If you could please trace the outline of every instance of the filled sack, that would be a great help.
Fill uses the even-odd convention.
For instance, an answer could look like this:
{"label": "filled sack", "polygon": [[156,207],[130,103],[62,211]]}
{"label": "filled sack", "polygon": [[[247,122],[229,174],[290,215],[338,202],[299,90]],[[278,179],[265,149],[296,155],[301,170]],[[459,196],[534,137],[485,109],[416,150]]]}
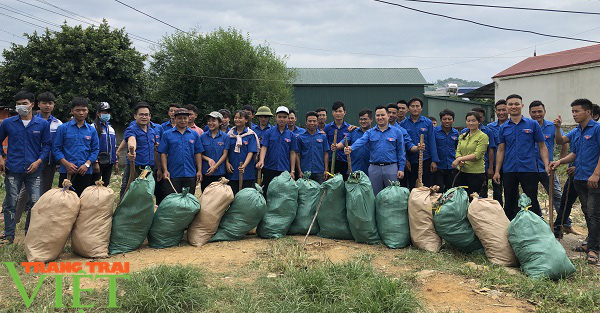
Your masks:
{"label": "filled sack", "polygon": [[418,248],[432,252],[439,252],[442,244],[442,241],[435,231],[432,210],[434,201],[436,201],[439,195],[435,194],[435,190],[427,187],[416,187],[418,188],[413,188],[409,196],[408,205],[409,224],[410,228],[410,234],[413,245]]}
{"label": "filled sack", "polygon": [[347,216],[351,232],[355,241],[359,243],[376,244],[381,242],[377,229],[375,213],[375,196],[368,176],[362,170],[351,173],[345,184],[346,192],[346,206]]}
{"label": "filled sack", "polygon": [[350,229],[347,217],[345,198],[345,190],[343,178],[341,174],[335,174],[333,178],[327,180],[322,183],[321,192],[326,192],[317,217],[317,221],[319,225],[319,231],[318,235],[325,238],[349,240],[353,239]]}
{"label": "filled sack", "polygon": [[221,220],[215,235],[211,238],[209,242],[222,241],[233,241],[242,239],[249,231],[255,228],[263,218],[267,210],[267,205],[263,195],[262,187],[255,183],[255,188],[245,188],[239,191],[235,196],[233,202],[228,210],[224,214]]}
{"label": "filled sack", "polygon": [[508,227],[510,222],[507,217],[502,207],[498,201],[488,198],[480,198],[476,194],[468,208],[468,212],[467,217],[475,234],[483,245],[485,254],[488,260],[493,263],[504,266],[514,267],[518,266],[518,261],[508,241]]}
{"label": "filled sack", "polygon": [[80,207],[79,214],[73,227],[71,234],[71,245],[73,252],[81,256],[91,258],[103,258],[108,257],[108,251],[112,222],[113,210],[115,202],[115,198],[114,191],[110,188],[104,187],[102,181],[97,181],[94,186],[87,187],[82,193],[80,199]]}
{"label": "filled sack", "polygon": [[529,210],[529,206],[526,200],[519,201],[520,205],[528,205],[522,208],[510,223],[508,230],[508,239],[513,250],[521,265],[522,270],[529,276],[535,278],[542,278],[546,277],[555,280],[567,277],[577,271],[569,259],[563,246],[556,240],[552,231],[547,223],[539,216]]}
{"label": "filled sack", "polygon": [[201,246],[207,243],[217,230],[222,217],[227,210],[234,199],[232,189],[228,184],[229,180],[222,178],[219,181],[211,183],[203,192],[200,201],[200,212],[194,218],[188,228],[187,236],[190,244],[194,246]]}
{"label": "filled sack", "polygon": [[139,248],[145,240],[153,221],[154,209],[154,193],[155,183],[150,166],[146,168],[130,185],[128,190],[114,212],[109,247],[109,253],[110,255],[130,252]]}
{"label": "filled sack", "polygon": [[468,220],[467,215],[469,204],[469,198],[466,191],[463,187],[456,187],[447,190],[434,205],[434,214],[433,219],[436,232],[443,240],[462,251],[468,253],[484,248],[475,234]]}
{"label": "filled sack", "polygon": [[385,188],[378,193],[375,200],[376,206],[375,214],[378,233],[385,245],[390,248],[401,248],[409,246],[411,242],[408,213],[408,206],[409,190],[401,186],[396,182]]}
{"label": "filled sack", "polygon": [[[320,197],[321,191],[320,193],[321,187],[318,182],[305,177],[310,177],[311,172],[304,172],[304,178],[297,179],[296,183],[298,187],[298,207],[296,216],[289,229],[287,234],[294,235],[306,235],[314,217]],[[312,235],[316,235],[319,230],[318,222],[315,221],[310,233]]]}
{"label": "filled sack", "polygon": [[182,193],[172,193],[163,199],[155,212],[151,226],[148,235],[148,242],[151,247],[157,249],[166,248],[179,245],[183,237],[185,229],[188,227],[200,209],[200,204],[194,194],[189,194],[189,188],[182,188]]}
{"label": "filled sack", "polygon": [[71,185],[70,181],[65,180],[63,184],[64,188],[55,188],[48,191],[42,195],[31,209],[30,218],[30,223],[28,231],[24,241],[24,249],[28,262],[47,262],[55,260],[62,252],[76,220],[80,209],[80,200],[76,193],[69,190]]}
{"label": "filled sack", "polygon": [[295,218],[298,206],[298,188],[290,173],[286,171],[276,177],[270,182],[267,193],[267,211],[262,220],[258,225],[257,230],[257,235],[262,238],[281,238],[285,236]]}

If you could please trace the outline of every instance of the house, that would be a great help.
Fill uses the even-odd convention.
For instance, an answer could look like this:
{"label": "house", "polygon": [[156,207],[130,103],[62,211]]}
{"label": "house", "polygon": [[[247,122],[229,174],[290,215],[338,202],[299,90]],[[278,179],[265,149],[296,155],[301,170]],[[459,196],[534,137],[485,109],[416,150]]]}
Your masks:
{"label": "house", "polygon": [[577,98],[587,98],[596,104],[600,99],[600,88],[597,87],[600,80],[600,44],[591,46],[531,57],[524,60],[504,70],[492,77],[495,83],[495,100],[503,99],[510,94],[517,94],[522,95],[526,111],[530,102],[540,100],[545,104],[547,112],[547,119],[552,120],[560,114],[565,124],[574,124],[571,112],[570,103]]}

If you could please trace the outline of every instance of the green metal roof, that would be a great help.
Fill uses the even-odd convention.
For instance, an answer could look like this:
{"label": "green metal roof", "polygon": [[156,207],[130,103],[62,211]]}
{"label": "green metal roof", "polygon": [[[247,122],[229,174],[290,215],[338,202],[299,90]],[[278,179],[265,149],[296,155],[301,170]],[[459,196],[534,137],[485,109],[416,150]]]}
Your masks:
{"label": "green metal roof", "polygon": [[293,68],[297,73],[295,81],[292,85],[429,85],[421,73],[418,68]]}

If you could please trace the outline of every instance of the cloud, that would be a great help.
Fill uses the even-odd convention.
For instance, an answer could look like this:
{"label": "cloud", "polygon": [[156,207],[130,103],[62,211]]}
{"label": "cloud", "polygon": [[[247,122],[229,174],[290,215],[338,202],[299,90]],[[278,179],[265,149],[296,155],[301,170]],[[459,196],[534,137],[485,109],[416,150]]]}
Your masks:
{"label": "cloud", "polygon": [[[216,0],[191,1],[122,0],[126,3],[184,30],[196,28],[206,33],[220,27],[234,27],[251,36],[255,43],[274,42],[270,45],[277,53],[289,55],[288,65],[294,67],[419,67],[430,82],[452,76],[489,83],[491,76],[533,54],[534,46],[538,54],[549,53],[589,45],[585,43],[496,30],[462,22],[449,20],[367,0],[308,0],[302,1],[280,0],[258,0],[254,1]],[[551,34],[580,37],[600,40],[600,25],[596,16],[419,4],[400,0],[390,0],[412,7],[500,26],[532,30]],[[156,41],[175,30],[113,1],[97,0],[82,1],[48,0],[48,2],[96,20],[106,18],[113,27],[125,27],[128,32]],[[532,0],[525,3],[531,7],[600,12],[600,1],[589,1]],[[4,4],[56,23],[63,23],[64,17],[12,0]],[[0,15],[0,28],[16,34],[34,31],[33,26]],[[479,3],[524,6],[522,1],[494,1],[472,0],[471,3]],[[274,44],[281,43],[303,47],[362,53],[363,55],[321,51]],[[458,58],[468,56],[480,57],[497,55],[524,48],[528,49],[504,55],[502,58],[489,58],[481,60]],[[20,39],[0,31],[0,39],[24,44]],[[392,57],[380,55],[439,57],[446,58],[424,58]],[[34,0],[25,0],[36,5],[58,11]],[[596,27],[599,29],[583,34],[576,34]],[[137,46],[148,47],[144,42],[135,41]],[[80,24],[72,20],[67,20],[69,25]],[[8,47],[6,43],[0,42],[0,47]]]}

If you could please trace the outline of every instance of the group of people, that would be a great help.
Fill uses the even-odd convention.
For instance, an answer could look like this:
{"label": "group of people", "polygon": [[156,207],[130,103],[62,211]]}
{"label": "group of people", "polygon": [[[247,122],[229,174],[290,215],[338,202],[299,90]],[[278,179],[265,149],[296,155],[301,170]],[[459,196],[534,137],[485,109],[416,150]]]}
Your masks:
{"label": "group of people", "polygon": [[[2,239],[5,244],[13,241],[16,221],[15,208],[19,205],[28,211],[44,192],[51,189],[55,171],[59,165],[59,187],[67,178],[77,195],[98,180],[108,186],[113,169],[118,169],[119,156],[126,151],[127,159],[123,171],[121,198],[127,189],[130,171],[137,176],[147,167],[151,168],[156,179],[155,196],[158,205],[168,194],[187,188],[193,193],[199,183],[201,189],[225,176],[235,193],[261,179],[266,196],[271,180],[287,170],[294,179],[306,177],[321,183],[337,173],[347,178],[351,169],[368,175],[375,195],[394,181],[410,189],[418,186],[419,154],[423,153],[422,182],[427,188],[437,184],[443,192],[454,186],[466,186],[468,193],[487,198],[488,180],[492,178],[493,198],[503,203],[508,219],[516,217],[519,186],[532,200],[531,211],[542,214],[537,198],[538,182],[547,190],[553,179],[558,232],[573,232],[568,216],[575,198],[579,195],[588,226],[589,239],[582,248],[589,252],[589,261],[597,261],[600,220],[598,179],[600,172],[600,126],[597,122],[600,108],[586,99],[575,100],[571,105],[577,127],[565,135],[561,128],[562,120],[560,116],[552,122],[545,119],[546,109],[541,101],[532,101],[529,106],[529,118],[522,115],[524,105],[521,95],[512,95],[495,103],[496,121],[485,125],[485,110],[476,107],[464,117],[467,127],[459,131],[453,127],[456,114],[447,108],[439,113],[439,124],[422,115],[423,101],[417,98],[360,110],[358,127],[345,122],[346,106],[341,100],[331,105],[332,122],[327,123],[327,110],[323,107],[305,114],[303,128],[297,125],[298,117],[293,109],[280,105],[273,114],[267,105],[256,109],[247,105],[232,114],[224,109],[207,113],[205,128],[197,127],[198,108],[193,105],[169,104],[169,119],[161,124],[152,122],[152,106],[142,101],[133,108],[133,120],[126,129],[122,141],[117,143],[115,131],[110,123],[111,105],[101,101],[96,107],[96,115],[92,123],[88,123],[88,100],[77,97],[71,101],[71,120],[64,123],[52,116],[55,98],[49,91],[36,96],[23,90],[14,96],[17,115],[4,120],[0,126],[0,142],[8,137],[8,152],[0,161],[0,170],[5,171],[6,195],[3,205],[5,228]],[[572,163],[568,171],[572,176],[565,184],[566,193],[562,193],[557,175],[549,176],[559,165]],[[561,146],[560,159],[553,161],[555,143]],[[38,115],[33,110],[36,103],[39,108]],[[28,212],[25,232],[30,222]]]}

